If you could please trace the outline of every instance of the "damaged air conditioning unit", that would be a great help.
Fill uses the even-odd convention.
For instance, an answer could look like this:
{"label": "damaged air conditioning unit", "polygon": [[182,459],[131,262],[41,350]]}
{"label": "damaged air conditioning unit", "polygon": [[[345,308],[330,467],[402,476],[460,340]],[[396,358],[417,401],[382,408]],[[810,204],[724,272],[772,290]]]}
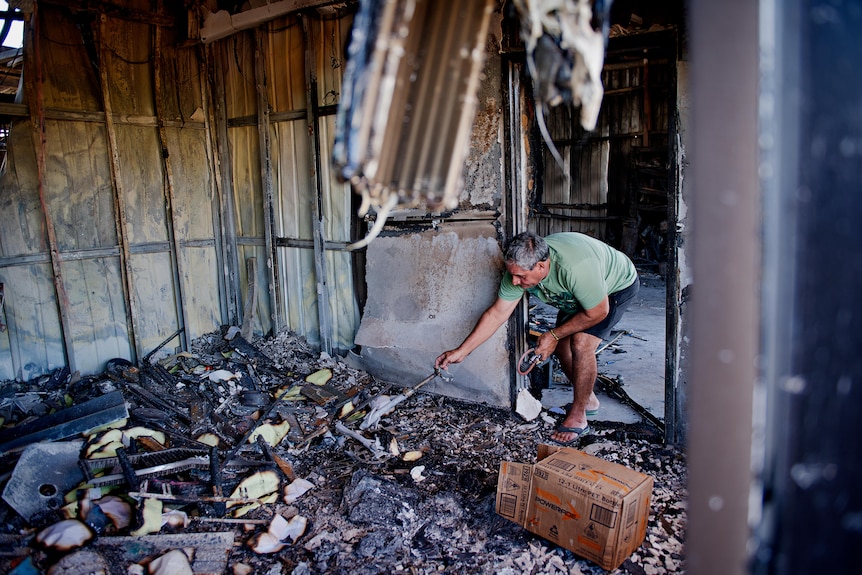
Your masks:
{"label": "damaged air conditioning unit", "polygon": [[532,79],[537,121],[543,138],[551,153],[568,178],[568,171],[554,144],[544,121],[545,110],[563,103],[579,109],[579,121],[584,130],[591,131],[595,129],[604,92],[601,77],[609,30],[611,0],[511,0],[517,11],[521,27],[521,37],[525,44],[527,69]]}
{"label": "damaged air conditioning unit", "polygon": [[389,211],[396,207],[410,207],[425,202],[432,211],[456,208],[476,107],[476,94],[484,59],[486,38],[495,0],[460,0],[449,2],[430,0],[363,0],[354,21],[337,120],[337,129],[333,159],[339,178],[350,182],[363,199],[361,217],[373,206],[377,212],[377,221],[365,240],[353,245],[354,249],[366,245],[380,230]]}

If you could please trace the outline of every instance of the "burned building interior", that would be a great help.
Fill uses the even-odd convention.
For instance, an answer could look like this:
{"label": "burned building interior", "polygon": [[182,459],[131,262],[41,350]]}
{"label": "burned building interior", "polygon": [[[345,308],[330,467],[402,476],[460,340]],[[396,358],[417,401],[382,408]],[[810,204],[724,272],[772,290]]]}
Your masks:
{"label": "burned building interior", "polygon": [[[455,0],[247,0],[19,0],[9,2],[0,36],[20,24],[23,46],[0,50],[0,111],[3,161],[0,179],[0,572],[23,573],[674,573],[693,572],[738,573],[794,555],[791,534],[750,525],[757,412],[753,395],[757,328],[717,353],[712,371],[691,361],[709,340],[690,318],[697,255],[730,242],[691,244],[692,180],[703,181],[689,149],[694,140],[690,48],[706,41],[711,17],[731,11],[672,0]],[[538,334],[553,326],[541,304],[524,300],[508,323],[451,372],[434,368],[435,357],[461,342],[496,295],[506,240],[525,229],[543,235],[574,230],[603,240],[633,259],[644,287],[635,310],[599,351],[601,409],[577,450],[650,478],[652,489],[633,548],[604,560],[539,536],[500,513],[503,462],[537,464],[537,446],[547,443],[572,392],[554,361],[522,376],[519,364]],[[690,397],[694,374],[711,381],[733,367],[731,388],[745,421],[724,444],[688,414],[709,412],[709,394]],[[714,449],[716,465],[735,465],[718,487],[702,470],[689,498],[691,441]],[[756,98],[716,121],[720,129],[750,128]],[[756,58],[740,51],[739,95],[755,95]],[[747,201],[724,203],[746,213],[724,231],[745,243],[754,212]],[[736,527],[722,545],[704,544],[713,516]],[[754,322],[759,308],[743,306],[710,326],[714,338],[740,313]],[[729,153],[746,171],[726,170],[698,191],[738,174],[758,179],[752,164]],[[758,30],[745,18],[740,47],[758,46]],[[689,513],[700,518],[692,556],[688,548]],[[842,528],[858,535],[853,496]],[[617,520],[589,518],[616,534]],[[741,2],[744,13],[757,15],[757,2]],[[599,546],[585,529],[586,552]],[[735,72],[717,65],[715,81]],[[850,485],[843,467],[834,485]],[[707,560],[719,553],[732,567]]]}

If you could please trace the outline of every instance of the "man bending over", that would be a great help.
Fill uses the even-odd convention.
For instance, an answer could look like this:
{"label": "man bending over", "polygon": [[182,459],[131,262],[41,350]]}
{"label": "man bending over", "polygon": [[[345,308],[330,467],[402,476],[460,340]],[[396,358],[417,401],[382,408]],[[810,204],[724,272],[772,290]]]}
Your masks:
{"label": "man bending over", "polygon": [[573,401],[565,417],[550,438],[559,444],[570,445],[589,432],[587,416],[595,413],[600,404],[593,390],[598,373],[596,352],[601,341],[608,336],[638,292],[639,282],[635,266],[626,255],[601,241],[580,233],[572,232],[553,234],[543,238],[531,232],[524,232],[514,237],[508,245],[505,254],[506,271],[501,280],[496,300],[481,316],[473,330],[457,348],[442,353],[435,362],[436,368],[446,368],[449,364],[461,362],[492,335],[509,317],[526,292],[559,310],[555,327],[539,336],[534,352],[544,360],[556,353],[564,373],[573,385]]}

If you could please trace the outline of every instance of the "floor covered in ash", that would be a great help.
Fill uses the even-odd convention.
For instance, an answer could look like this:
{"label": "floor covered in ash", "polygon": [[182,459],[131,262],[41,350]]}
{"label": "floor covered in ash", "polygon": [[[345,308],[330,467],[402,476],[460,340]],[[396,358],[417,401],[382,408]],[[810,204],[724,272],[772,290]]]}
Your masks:
{"label": "floor covered in ash", "polygon": [[[123,480],[123,470],[109,470],[121,478],[95,491],[82,483],[66,495],[78,506],[46,509],[25,519],[4,501],[0,506],[0,572],[23,574],[133,573],[320,574],[464,573],[489,574],[601,574],[606,570],[494,513],[498,473],[501,461],[532,463],[561,416],[553,412],[571,392],[558,373],[541,394],[544,411],[530,422],[507,410],[458,401],[417,391],[367,429],[343,407],[349,403],[367,416],[375,401],[404,393],[340,359],[318,354],[289,331],[239,347],[227,345],[219,332],[196,341],[192,353],[164,361],[159,369],[118,368],[94,378],[55,382],[51,392],[38,391],[45,381],[0,386],[0,406],[8,431],[41,402],[74,403],[111,390],[123,392],[130,411],[124,431],[144,428],[164,431],[161,441],[126,440],[130,454],[154,449],[201,448],[205,460],[205,435],[214,436],[221,457],[236,456],[233,465],[212,466],[213,450],[209,463],[145,477],[135,489]],[[577,449],[636,470],[655,478],[647,530],[643,543],[613,574],[683,573],[686,520],[686,465],[683,451],[663,445],[660,429],[640,412],[645,409],[660,420],[663,401],[663,283],[647,277],[646,288],[619,328],[628,331],[599,354],[599,373],[612,383],[622,375],[627,396],[637,397],[636,406],[600,391],[602,407]],[[45,543],[44,531],[72,515],[93,533],[83,544],[60,550]],[[131,522],[120,527],[92,512],[109,493],[132,506]],[[162,523],[144,529],[144,501],[158,500]],[[167,569],[156,560],[181,548],[189,567]],[[16,452],[0,456],[4,489],[15,472]],[[266,441],[250,439],[265,427],[276,435]],[[263,474],[275,482],[257,492]],[[94,436],[68,438],[93,446]],[[221,372],[236,375],[223,381],[210,376]],[[289,537],[274,528],[289,525]],[[176,412],[160,419],[159,410]],[[213,496],[216,483],[223,497]]]}

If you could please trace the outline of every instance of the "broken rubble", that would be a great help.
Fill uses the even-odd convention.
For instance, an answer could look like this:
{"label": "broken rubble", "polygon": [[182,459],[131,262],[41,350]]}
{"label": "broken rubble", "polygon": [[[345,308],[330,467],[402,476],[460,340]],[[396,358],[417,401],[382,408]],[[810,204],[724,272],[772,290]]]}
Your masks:
{"label": "broken rubble", "polygon": [[518,394],[516,400],[516,413],[522,417],[526,421],[532,421],[540,415],[542,410],[542,403],[533,396],[528,389],[521,389]]}
{"label": "broken rubble", "polygon": [[[359,428],[375,397],[403,395],[405,390],[315,351],[287,332],[251,343],[235,336],[241,350],[217,333],[193,342],[192,351],[139,369],[116,361],[102,376],[77,381],[55,392],[82,403],[108,391],[123,394],[129,417],[116,425],[121,457],[105,454],[103,461],[81,459],[85,478],[101,485],[89,489],[86,483],[70,487],[72,518],[87,506],[108,518],[111,496],[132,505],[136,513],[127,525],[100,518],[101,531],[87,547],[115,566],[147,565],[170,549],[195,548],[194,573],[268,572],[277,565],[301,573],[353,572],[357,573],[465,571],[480,573],[522,572],[513,558],[533,565],[562,566],[570,572],[599,573],[596,566],[535,537],[518,526],[496,518],[493,503],[497,466],[502,459],[529,461],[532,449],[549,434],[556,421],[544,413],[529,423],[503,410],[417,393],[380,417],[375,428]],[[681,570],[685,523],[684,461],[679,453],[656,444],[648,426],[605,427],[596,422],[591,453],[655,475],[656,485],[647,541],[629,561],[633,568]],[[276,516],[308,518],[304,532],[275,553],[259,554],[244,543],[269,530]],[[66,517],[47,509],[34,526],[12,509],[0,510],[0,523],[9,534],[39,530]],[[3,545],[45,568],[61,560],[32,547],[33,539],[16,535]],[[271,480],[272,492],[234,494],[240,483],[262,473]],[[142,512],[148,505],[162,510],[143,536]],[[223,369],[239,376],[218,384],[201,375]],[[385,454],[379,458],[356,440],[337,431],[340,425]],[[119,553],[122,546],[132,541],[147,548],[133,557]],[[245,391],[266,395],[267,401],[252,406],[241,397]],[[320,386],[306,378],[325,369],[332,373]],[[14,560],[0,556],[0,572]],[[9,474],[16,461],[3,458]],[[251,505],[240,518],[233,514]],[[140,482],[134,490],[128,479]]]}

